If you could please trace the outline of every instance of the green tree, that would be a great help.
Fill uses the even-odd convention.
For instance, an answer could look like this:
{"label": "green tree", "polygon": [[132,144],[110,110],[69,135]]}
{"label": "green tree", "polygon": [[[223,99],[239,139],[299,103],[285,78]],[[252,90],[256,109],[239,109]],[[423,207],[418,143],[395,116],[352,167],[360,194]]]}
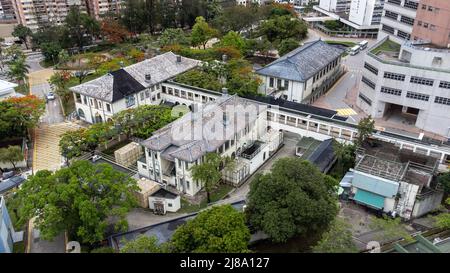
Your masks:
{"label": "green tree", "polygon": [[274,242],[284,242],[295,236],[301,236],[311,232],[320,232],[326,228],[335,217],[338,211],[335,189],[338,183],[334,179],[323,174],[312,164],[299,158],[281,158],[274,163],[270,173],[256,176],[250,185],[250,189],[246,211],[250,225],[266,233]]}
{"label": "green tree", "polygon": [[282,56],[291,51],[299,47],[300,44],[299,44],[298,40],[292,38],[288,38],[281,41],[281,42],[278,46],[278,52],[280,56]]}
{"label": "green tree", "polygon": [[[446,229],[450,229],[450,214],[447,210],[447,212],[443,212],[435,217],[437,226],[440,228]],[[447,198],[445,202],[448,205],[446,206],[450,206],[450,198]]]}
{"label": "green tree", "polygon": [[27,75],[29,71],[29,66],[26,62],[25,58],[19,57],[8,62],[9,67],[8,76],[13,79],[17,81],[20,84],[24,84],[26,83]]}
{"label": "green tree", "polygon": [[62,71],[55,72],[49,79],[48,81],[58,96],[60,96],[63,101],[67,101],[73,94],[72,93],[68,88],[67,84],[68,84],[72,76],[70,72],[66,70],[62,70]]}
{"label": "green tree", "polygon": [[267,38],[263,38],[263,39],[257,41],[255,46],[255,50],[259,52],[259,54],[263,55],[267,62],[267,60],[269,56],[271,48],[272,50],[272,45]]}
{"label": "green tree", "polygon": [[45,42],[47,43],[42,43],[40,46],[42,53],[46,61],[52,62],[53,65],[58,63],[59,61],[58,57],[62,49],[59,43],[57,42]]}
{"label": "green tree", "polygon": [[189,45],[189,40],[186,36],[184,32],[181,28],[169,28],[164,30],[160,37],[159,43],[161,47],[178,44],[181,45]]}
{"label": "green tree", "polygon": [[354,253],[359,252],[353,241],[352,234],[350,230],[351,226],[340,218],[336,218],[327,231],[323,233],[321,239],[316,246],[313,247],[313,252],[320,253]]}
{"label": "green tree", "polygon": [[74,239],[84,243],[93,243],[103,239],[110,217],[118,217],[115,226],[116,230],[127,230],[126,214],[136,203],[133,192],[138,190],[135,180],[120,172],[113,169],[111,165],[105,164],[93,164],[88,161],[77,161],[69,167],[61,169],[53,173],[47,170],[39,171],[28,179],[18,192],[23,205],[19,210],[21,224],[35,216],[35,226],[40,230],[42,239],[50,239],[67,230],[70,239]]}
{"label": "green tree", "polygon": [[447,173],[440,174],[438,177],[438,183],[443,186],[444,191],[446,194],[450,194],[450,172],[445,172]]}
{"label": "green tree", "polygon": [[67,50],[63,50],[65,49],[61,50],[58,54],[58,65],[63,65],[67,63],[68,61],[69,63],[70,57],[68,53]]}
{"label": "green tree", "polygon": [[229,46],[233,47],[237,49],[243,53],[245,48],[246,48],[246,42],[244,38],[238,33],[233,31],[231,31],[229,32],[221,38],[219,45],[224,46]]}
{"label": "green tree", "polygon": [[194,165],[191,167],[191,171],[193,179],[200,182],[205,189],[207,196],[207,202],[210,203],[210,194],[212,190],[217,184],[221,179],[222,175],[221,170],[221,166],[225,166],[228,168],[232,168],[231,158],[221,158],[220,154],[214,153],[209,153],[204,156],[204,158],[200,164]]}
{"label": "green tree", "polygon": [[139,235],[136,239],[128,241],[121,249],[120,252],[123,253],[164,253],[168,252],[166,246],[164,245],[160,245],[158,242],[158,238],[155,236],[151,236]]}
{"label": "green tree", "polygon": [[31,129],[35,127],[39,121],[40,117],[45,113],[45,101],[32,95],[30,95],[23,97],[13,97],[0,101],[0,139],[4,138],[21,136],[25,136],[27,132],[27,129]]}
{"label": "green tree", "polygon": [[19,38],[20,41],[25,44],[26,48],[27,49],[28,49],[28,45],[27,38],[31,36],[32,34],[32,33],[31,29],[26,26],[22,25],[23,24],[19,24],[15,26],[12,33],[12,36]]}
{"label": "green tree", "polygon": [[13,167],[13,169],[16,169],[16,164],[21,161],[24,160],[24,155],[20,146],[9,146],[5,148],[0,148],[0,162],[6,162],[10,163]]}
{"label": "green tree", "polygon": [[333,141],[333,151],[336,157],[338,173],[337,174],[337,178],[339,178],[343,177],[348,170],[349,169],[354,166],[356,154],[355,153],[356,148],[355,145],[342,143],[337,141]]}
{"label": "green tree", "polygon": [[307,34],[307,27],[305,23],[297,19],[290,16],[284,15],[286,16],[276,16],[275,18],[264,21],[261,25],[259,30],[260,34],[265,35],[271,43],[280,43],[282,40],[290,38],[299,39],[304,39]]}
{"label": "green tree", "polygon": [[209,26],[208,24],[203,17],[199,16],[200,17],[197,17],[195,21],[196,21],[195,25],[193,27],[191,35],[191,44],[194,46],[203,46],[203,49],[206,49],[206,45],[209,40],[214,37],[218,35],[218,34],[217,30]]}
{"label": "green tree", "polygon": [[364,118],[359,121],[357,128],[358,129],[357,144],[358,146],[362,145],[367,138],[373,133],[375,126],[375,122],[370,115],[369,116]]}
{"label": "green tree", "polygon": [[65,19],[64,28],[65,26],[66,35],[68,35],[71,46],[77,46],[80,52],[82,51],[84,46],[88,44],[92,38],[100,33],[100,26],[98,22],[92,17],[82,12],[79,7],[74,5],[70,7],[69,11]]}
{"label": "green tree", "polygon": [[237,253],[248,252],[248,245],[250,238],[250,233],[248,228],[245,224],[245,218],[242,212],[239,212],[230,205],[223,205],[219,206],[215,206],[199,213],[194,219],[190,220],[185,224],[177,228],[171,240],[171,245],[173,252],[180,253]]}

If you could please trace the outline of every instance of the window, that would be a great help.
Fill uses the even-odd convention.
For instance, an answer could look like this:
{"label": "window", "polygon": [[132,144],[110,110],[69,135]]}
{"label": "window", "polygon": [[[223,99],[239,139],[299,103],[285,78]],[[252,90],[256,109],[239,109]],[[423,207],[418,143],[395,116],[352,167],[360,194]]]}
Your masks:
{"label": "window", "polygon": [[439,85],[440,88],[450,89],[450,82],[442,81],[441,81]]}
{"label": "window", "polygon": [[414,25],[414,19],[404,16],[401,16],[401,20],[400,21],[406,24],[410,25]]}
{"label": "window", "polygon": [[393,73],[389,72],[385,72],[384,74],[384,78],[391,79],[399,81],[404,81],[405,79],[405,75],[401,74]]}
{"label": "window", "polygon": [[269,87],[274,87],[274,78],[270,78],[269,81]]}
{"label": "window", "polygon": [[84,112],[81,108],[79,109],[78,110],[78,114],[80,118],[85,118],[85,116]]}
{"label": "window", "polygon": [[411,83],[421,84],[422,85],[433,86],[434,81],[433,80],[419,77],[412,76],[410,80]]}
{"label": "window", "polygon": [[162,91],[162,93],[166,93],[166,88],[167,87],[163,86]]}
{"label": "window", "polygon": [[423,26],[424,28],[428,28],[428,23],[424,23]]}
{"label": "window", "polygon": [[400,30],[397,31],[397,36],[403,39],[409,40],[410,38],[410,34],[407,33]]}
{"label": "window", "polygon": [[447,105],[450,105],[450,98],[438,97],[437,95],[435,98],[435,103]]}
{"label": "window", "polygon": [[430,26],[430,30],[433,31],[437,30],[436,29],[436,26],[432,24]]}
{"label": "window", "polygon": [[423,10],[426,10],[427,6],[423,4],[422,7]]}
{"label": "window", "polygon": [[83,96],[83,102],[86,106],[87,104],[87,100],[86,96]]}
{"label": "window", "polygon": [[374,83],[365,77],[363,76],[361,81],[373,89],[375,89],[376,86],[375,83]]}
{"label": "window", "polygon": [[371,100],[361,93],[359,94],[359,98],[365,102],[370,106],[372,105],[372,101]]}
{"label": "window", "polygon": [[129,107],[134,106],[135,104],[135,97],[132,95],[128,96],[125,97],[126,106]]}
{"label": "window", "polygon": [[97,101],[98,107],[100,109],[102,109],[102,102],[101,101]]}
{"label": "window", "polygon": [[409,0],[405,0],[404,7],[416,10],[418,7],[418,2],[411,1]]}
{"label": "window", "polygon": [[398,14],[390,11],[386,10],[385,15],[385,17],[395,20],[397,20],[398,16]]}
{"label": "window", "polygon": [[402,91],[400,89],[396,89],[382,86],[380,91],[383,93],[399,96],[401,96]]}
{"label": "window", "polygon": [[188,181],[186,181],[186,187],[189,191],[190,187],[190,182]]}
{"label": "window", "polygon": [[[151,86],[151,91],[154,92],[155,90],[155,86]],[[165,87],[164,88],[165,90]]]}
{"label": "window", "polygon": [[111,112],[111,105],[107,103],[106,104],[106,108],[108,112]]}
{"label": "window", "polygon": [[367,63],[366,64],[365,62],[364,67],[371,72],[376,75],[378,75],[378,69],[371,65]]}
{"label": "window", "polygon": [[143,101],[145,99],[144,94],[144,92],[141,92],[140,95],[140,100]]}
{"label": "window", "polygon": [[168,207],[172,207],[172,203],[168,203]]}
{"label": "window", "polygon": [[76,102],[81,103],[81,95],[76,93],[75,94],[76,98]]}
{"label": "window", "polygon": [[414,92],[408,91],[406,97],[409,98],[418,100],[427,101],[428,101],[430,96],[428,95],[423,94]]}
{"label": "window", "polygon": [[418,21],[418,26],[422,26],[422,21]]}
{"label": "window", "polygon": [[150,97],[150,92],[151,91],[147,90],[145,92],[145,97],[148,98]]}
{"label": "window", "polygon": [[383,24],[382,26],[382,30],[388,33],[393,34],[394,34],[394,28],[391,27]]}
{"label": "window", "polygon": [[392,4],[399,5],[401,4],[401,0],[388,0],[387,2]]}

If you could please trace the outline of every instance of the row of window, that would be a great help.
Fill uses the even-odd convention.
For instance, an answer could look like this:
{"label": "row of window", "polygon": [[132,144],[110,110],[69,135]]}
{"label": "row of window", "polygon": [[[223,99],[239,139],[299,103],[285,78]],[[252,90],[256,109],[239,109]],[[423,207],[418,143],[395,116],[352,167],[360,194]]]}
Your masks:
{"label": "row of window", "polygon": [[365,61],[364,67],[369,71],[376,75],[378,75],[378,69],[371,65],[366,62]]}
{"label": "row of window", "polygon": [[422,85],[433,86],[434,82],[432,79],[423,78],[421,77],[411,76],[410,81],[412,83],[420,84]]}
{"label": "row of window", "polygon": [[384,78],[400,81],[404,81],[405,80],[405,76],[404,74],[400,74],[389,72],[384,72]]}
{"label": "row of window", "polygon": [[393,34],[395,33],[395,29],[392,27],[388,26],[384,24],[382,26],[382,30],[388,33]]}
{"label": "row of window", "polygon": [[[96,108],[94,109],[99,109],[103,110],[103,102],[99,100],[91,98],[89,98],[89,105],[88,102],[88,97],[86,96],[81,95],[77,93],[75,93],[76,98],[76,102],[82,104],[90,106]],[[111,105],[108,103],[104,103],[106,109],[104,109],[108,112],[111,112]]]}
{"label": "row of window", "polygon": [[361,93],[359,93],[359,98],[365,102],[370,106],[372,105],[372,101],[367,97]]}
{"label": "row of window", "polygon": [[[418,2],[409,0],[405,0],[404,4],[403,5],[404,7],[412,9],[417,10],[418,6]],[[400,6],[401,4],[401,0],[387,0],[387,2],[392,4]]]}
{"label": "row of window", "polygon": [[338,59],[337,59],[332,62],[328,64],[328,65],[315,75],[314,74],[313,83],[317,80],[321,78],[325,75],[332,69],[337,66],[338,62]]}
{"label": "row of window", "polygon": [[[199,94],[174,88],[163,86],[162,89],[162,93],[171,95],[183,98],[194,101],[197,100],[197,102],[200,98],[200,96]],[[203,103],[205,103],[209,101],[214,101],[215,99],[216,98],[205,96],[206,95],[201,95],[201,99]]]}
{"label": "row of window", "polygon": [[430,31],[434,31],[436,30],[436,26],[435,25],[420,21],[418,21],[417,25],[432,30]]}
{"label": "row of window", "polygon": [[450,98],[446,98],[437,96],[435,98],[435,103],[447,105],[450,105]]}
{"label": "row of window", "polygon": [[370,87],[370,88],[375,89],[376,85],[375,83],[366,78],[367,77],[362,76],[362,80],[361,81]]}
{"label": "row of window", "polygon": [[402,90],[393,88],[389,88],[389,87],[382,86],[380,92],[393,95],[400,96],[401,96],[402,92]]}
{"label": "row of window", "polygon": [[427,101],[428,101],[430,96],[428,95],[414,92],[408,91],[406,97],[409,98],[418,100]]}
{"label": "row of window", "polygon": [[424,4],[422,4],[422,10],[427,10],[431,12],[439,13],[440,9],[440,8],[435,7],[431,6],[428,6]]}

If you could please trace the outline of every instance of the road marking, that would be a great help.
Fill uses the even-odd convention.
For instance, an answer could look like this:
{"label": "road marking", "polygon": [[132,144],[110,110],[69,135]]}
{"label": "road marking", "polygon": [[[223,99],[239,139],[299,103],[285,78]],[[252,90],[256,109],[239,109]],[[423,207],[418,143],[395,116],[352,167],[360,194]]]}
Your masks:
{"label": "road marking", "polygon": [[357,115],[357,112],[355,111],[351,108],[343,108],[339,109],[336,109],[336,112],[337,110],[339,116],[350,116]]}

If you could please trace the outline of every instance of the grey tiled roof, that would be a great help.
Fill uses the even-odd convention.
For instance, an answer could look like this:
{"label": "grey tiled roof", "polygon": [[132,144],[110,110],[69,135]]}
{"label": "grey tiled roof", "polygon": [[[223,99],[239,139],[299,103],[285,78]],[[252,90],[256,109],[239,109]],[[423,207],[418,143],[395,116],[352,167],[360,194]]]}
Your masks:
{"label": "grey tiled roof", "polygon": [[[192,162],[209,152],[213,152],[227,141],[233,139],[235,133],[240,131],[249,124],[255,121],[260,113],[265,110],[267,106],[250,100],[233,95],[219,98],[214,102],[210,102],[204,105],[202,109],[197,112],[192,112],[188,113],[179,119],[155,132],[152,136],[141,144],[152,150],[161,151],[163,157],[169,160],[176,158],[188,162]],[[229,124],[220,133],[220,137],[210,135],[208,126],[212,126],[213,120],[218,119],[222,120],[222,113],[226,110],[236,113],[233,115],[229,115]],[[240,114],[236,114],[241,106],[245,107],[250,106],[255,106],[255,115],[249,115],[243,118]],[[217,129],[218,132],[222,129]]]}
{"label": "grey tiled roof", "polygon": [[[181,62],[177,62],[177,55],[171,52],[165,53],[132,65],[105,75],[93,80],[74,87],[70,88],[71,91],[109,102],[114,102],[124,97],[124,94],[129,94],[139,92],[137,86],[142,86],[142,88],[146,88],[174,77],[179,74],[183,73],[197,66],[200,61],[183,57],[181,57]],[[113,88],[118,84],[114,81],[121,81],[119,85],[126,87],[128,86],[130,90],[124,90],[124,88]],[[151,79],[147,82],[145,78],[146,73],[150,75]],[[123,81],[129,81],[124,84]]]}
{"label": "grey tiled roof", "polygon": [[304,45],[286,54],[275,61],[256,71],[257,74],[302,82],[306,81],[332,61],[339,57],[344,51],[321,40],[317,40],[317,41],[305,43]]}

